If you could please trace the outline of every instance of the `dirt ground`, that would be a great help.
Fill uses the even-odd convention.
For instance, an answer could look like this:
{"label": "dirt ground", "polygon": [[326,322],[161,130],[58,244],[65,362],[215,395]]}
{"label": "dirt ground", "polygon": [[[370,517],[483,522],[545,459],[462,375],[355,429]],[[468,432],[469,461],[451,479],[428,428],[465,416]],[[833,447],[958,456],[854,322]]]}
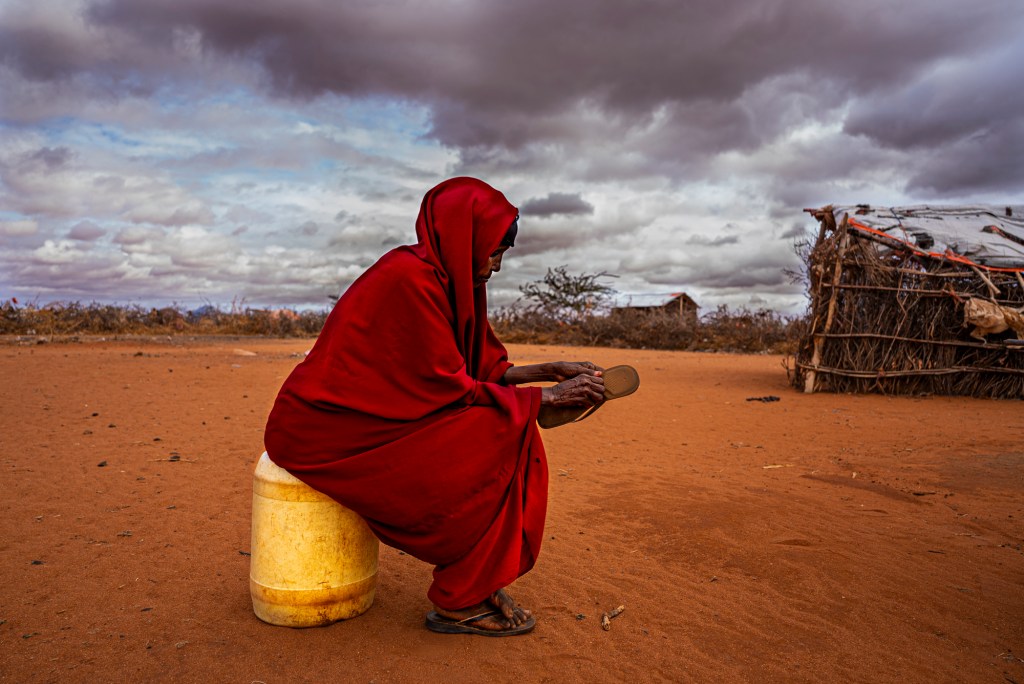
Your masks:
{"label": "dirt ground", "polygon": [[[248,586],[252,468],[261,452],[263,424],[278,388],[310,341],[231,339],[157,342],[140,340],[36,345],[0,344],[0,682],[603,682],[1024,682],[1024,403],[1015,401],[802,394],[790,389],[779,357],[518,346],[509,350],[522,363],[564,359],[636,365],[643,382],[635,396],[608,404],[583,423],[543,432],[552,474],[545,545],[536,568],[510,591],[539,617],[534,634],[510,639],[438,635],[423,628],[430,566],[382,547],[377,600],[365,616],[323,628],[296,630],[263,624],[252,614]],[[626,610],[603,632],[599,617],[621,603]],[[772,394],[779,402],[747,401]]]}

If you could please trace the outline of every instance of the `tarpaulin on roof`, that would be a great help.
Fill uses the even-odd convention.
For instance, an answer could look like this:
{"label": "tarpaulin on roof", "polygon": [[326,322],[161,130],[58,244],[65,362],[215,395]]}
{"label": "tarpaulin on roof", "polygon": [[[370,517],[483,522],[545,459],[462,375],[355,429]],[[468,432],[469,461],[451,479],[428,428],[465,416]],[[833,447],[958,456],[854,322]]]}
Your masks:
{"label": "tarpaulin on roof", "polygon": [[881,237],[901,243],[920,255],[940,259],[948,259],[989,269],[1024,270],[1024,207],[993,207],[989,206],[945,207],[916,206],[897,208],[879,208],[861,205],[832,207],[837,226],[847,214],[849,228],[871,237]]}

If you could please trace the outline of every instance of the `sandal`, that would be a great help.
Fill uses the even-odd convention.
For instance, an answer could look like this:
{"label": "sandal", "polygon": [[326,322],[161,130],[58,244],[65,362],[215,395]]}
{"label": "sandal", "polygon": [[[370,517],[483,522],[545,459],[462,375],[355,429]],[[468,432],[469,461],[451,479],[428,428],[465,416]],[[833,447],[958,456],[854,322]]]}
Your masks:
{"label": "sandal", "polygon": [[511,636],[525,634],[533,630],[537,624],[535,618],[531,617],[522,625],[499,630],[493,630],[477,627],[473,623],[492,617],[504,617],[500,611],[491,610],[460,620],[447,618],[433,611],[426,614],[426,628],[432,631],[447,634],[473,634],[496,637]]}
{"label": "sandal", "polygon": [[[619,365],[605,370],[602,375],[605,383],[605,390],[604,395],[605,401],[625,397],[636,391],[639,386],[639,375],[633,367],[626,365]],[[538,417],[538,423],[541,428],[547,429],[582,420],[597,410],[602,404],[591,406],[541,407]]]}

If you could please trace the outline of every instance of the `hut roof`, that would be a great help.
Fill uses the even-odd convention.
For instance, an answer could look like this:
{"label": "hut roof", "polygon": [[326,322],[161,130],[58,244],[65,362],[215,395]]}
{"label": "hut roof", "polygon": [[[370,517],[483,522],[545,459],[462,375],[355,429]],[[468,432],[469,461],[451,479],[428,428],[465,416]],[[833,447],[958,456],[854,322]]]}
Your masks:
{"label": "hut roof", "polygon": [[[965,206],[961,207],[934,207],[923,205],[900,208],[876,208],[865,205],[830,207],[837,223],[847,214],[849,229],[884,245],[904,249],[908,247],[919,256],[949,260],[993,270],[1024,271],[1024,207]],[[822,210],[808,210],[817,215]]]}
{"label": "hut roof", "polygon": [[612,308],[652,308],[665,306],[682,298],[692,301],[686,293],[673,293],[656,294],[646,293],[634,294],[624,293],[616,293],[610,297],[609,302]]}

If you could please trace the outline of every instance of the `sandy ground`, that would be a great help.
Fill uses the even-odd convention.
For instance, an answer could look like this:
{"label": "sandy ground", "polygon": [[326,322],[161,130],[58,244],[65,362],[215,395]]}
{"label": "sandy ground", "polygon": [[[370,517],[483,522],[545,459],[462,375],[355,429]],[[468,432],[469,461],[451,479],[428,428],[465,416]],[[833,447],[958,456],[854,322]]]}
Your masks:
{"label": "sandy ground", "polygon": [[[685,681],[706,682],[1024,682],[1024,403],[1013,401],[800,394],[788,388],[780,357],[514,346],[511,355],[522,362],[563,359],[635,364],[642,376],[641,390],[577,425],[544,432],[552,472],[547,537],[538,567],[511,588],[540,619],[533,635],[511,639],[437,635],[422,628],[430,567],[383,547],[377,601],[364,617],[323,628],[295,630],[262,624],[251,612],[247,580],[252,468],[262,449],[262,428],[276,391],[309,342],[246,339],[165,343],[134,341],[0,346],[0,517],[0,681],[323,682]],[[603,632],[599,616],[622,603],[626,611]],[[745,401],[765,394],[781,397],[777,403]]]}

